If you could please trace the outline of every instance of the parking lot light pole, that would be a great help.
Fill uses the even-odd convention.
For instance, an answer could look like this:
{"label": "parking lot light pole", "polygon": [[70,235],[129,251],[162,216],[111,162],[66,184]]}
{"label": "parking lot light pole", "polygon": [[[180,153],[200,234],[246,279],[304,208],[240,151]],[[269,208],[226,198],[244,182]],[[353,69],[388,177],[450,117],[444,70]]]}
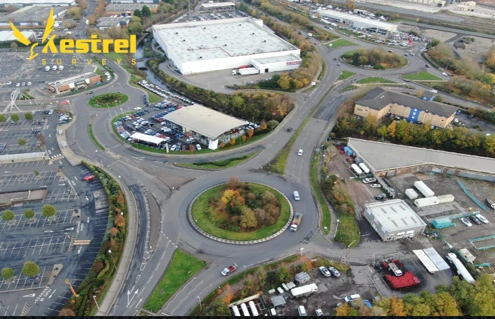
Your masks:
{"label": "parking lot light pole", "polygon": [[300,249],[300,258],[302,258],[302,256],[304,248],[302,246]]}
{"label": "parking lot light pole", "polygon": [[199,301],[200,311],[202,311],[202,308],[201,299],[198,295],[197,297]]}

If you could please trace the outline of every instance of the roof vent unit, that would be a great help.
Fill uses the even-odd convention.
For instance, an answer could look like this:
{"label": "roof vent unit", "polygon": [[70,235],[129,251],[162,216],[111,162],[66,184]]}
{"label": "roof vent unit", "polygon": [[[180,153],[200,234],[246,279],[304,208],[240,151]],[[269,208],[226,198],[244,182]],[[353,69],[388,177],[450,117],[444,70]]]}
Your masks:
{"label": "roof vent unit", "polygon": [[238,26],[241,26],[241,24],[238,24]]}
{"label": "roof vent unit", "polygon": [[178,33],[179,32],[175,32],[176,36]]}
{"label": "roof vent unit", "polygon": [[206,27],[203,27],[203,29],[206,29]]}
{"label": "roof vent unit", "polygon": [[251,32],[251,35],[255,35],[254,31],[252,34]]}
{"label": "roof vent unit", "polygon": [[183,39],[182,42],[185,42],[187,40]]}
{"label": "roof vent unit", "polygon": [[202,59],[202,56],[199,56],[199,59]]}
{"label": "roof vent unit", "polygon": [[212,37],[215,39],[217,39],[217,36]]}
{"label": "roof vent unit", "polygon": [[268,41],[264,40],[263,39],[263,43],[266,43]]}
{"label": "roof vent unit", "polygon": [[228,44],[224,44],[225,48],[227,45]]}

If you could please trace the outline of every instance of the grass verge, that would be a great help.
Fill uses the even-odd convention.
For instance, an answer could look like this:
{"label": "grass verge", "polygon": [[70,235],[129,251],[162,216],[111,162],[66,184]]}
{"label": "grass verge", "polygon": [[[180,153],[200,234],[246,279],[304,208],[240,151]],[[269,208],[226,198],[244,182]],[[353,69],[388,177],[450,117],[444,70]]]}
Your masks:
{"label": "grass verge", "polygon": [[337,80],[343,80],[348,78],[354,75],[355,73],[353,72],[344,70],[341,74]]}
{"label": "grass verge", "polygon": [[313,192],[322,210],[321,227],[322,230],[325,235],[330,232],[331,220],[330,210],[329,209],[324,198],[321,188],[318,181],[318,177],[319,171],[318,172],[319,159],[319,155],[314,155],[311,165],[310,172],[310,177],[311,183],[313,190]]}
{"label": "grass verge", "polygon": [[358,225],[355,216],[343,215],[339,215],[339,221],[338,228],[336,233],[335,240],[341,243],[347,244],[350,249],[358,245],[360,241],[360,233]]}
{"label": "grass verge", "polygon": [[362,79],[356,82],[359,84],[363,84],[376,83],[395,83],[394,81],[390,80],[380,77],[370,77]]}
{"label": "grass verge", "polygon": [[214,236],[224,239],[242,241],[262,239],[275,233],[281,229],[287,222],[290,216],[290,207],[288,201],[277,191],[270,187],[254,183],[248,183],[253,192],[262,194],[264,191],[269,191],[275,195],[281,204],[280,215],[273,225],[251,232],[239,232],[222,229],[212,222],[212,218],[209,216],[210,208],[210,204],[209,203],[211,198],[221,196],[226,185],[224,184],[219,185],[208,190],[198,197],[192,205],[192,216],[198,226],[206,232]]}
{"label": "grass verge", "polygon": [[88,102],[89,105],[96,108],[110,108],[118,106],[123,104],[127,102],[129,98],[129,96],[125,94],[118,92],[114,92],[116,93],[110,93],[98,95],[91,98]]}
{"label": "grass verge", "polygon": [[144,309],[155,313],[161,310],[161,309],[165,304],[175,293],[179,288],[206,265],[205,262],[194,257],[179,249],[178,248],[175,252],[171,262],[160,281],[153,291],[151,295],[144,305]]}
{"label": "grass verge", "polygon": [[91,139],[97,147],[103,151],[105,150],[104,146],[100,144],[100,143],[96,138],[92,130],[92,124],[89,124],[88,127],[88,131]]}
{"label": "grass verge", "polygon": [[346,87],[341,91],[344,92],[352,90],[357,89],[357,86],[353,85],[350,85]]}
{"label": "grass verge", "polygon": [[329,47],[333,49],[334,49],[345,46],[351,46],[356,45],[356,44],[352,42],[345,39],[339,39],[334,41],[330,43],[329,42]]}
{"label": "grass verge", "polygon": [[198,169],[219,170],[230,168],[237,166],[243,163],[258,154],[260,152],[253,152],[246,155],[240,157],[236,157],[223,160],[220,160],[212,162],[185,163],[178,163],[174,165],[182,167]]}
{"label": "grass verge", "polygon": [[403,76],[404,79],[415,80],[427,81],[430,80],[442,80],[442,79],[428,72],[419,72],[417,73],[406,75]]}

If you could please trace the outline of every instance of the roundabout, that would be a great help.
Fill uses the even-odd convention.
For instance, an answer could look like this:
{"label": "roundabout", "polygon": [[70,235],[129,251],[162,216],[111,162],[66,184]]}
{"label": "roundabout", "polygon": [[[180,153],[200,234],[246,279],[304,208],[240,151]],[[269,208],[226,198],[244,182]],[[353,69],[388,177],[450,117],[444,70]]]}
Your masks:
{"label": "roundabout", "polygon": [[213,240],[233,244],[258,244],[272,239],[283,233],[289,226],[294,213],[291,203],[285,195],[272,187],[262,184],[241,182],[236,178],[232,178],[226,183],[211,187],[200,193],[193,201],[188,209],[188,219],[195,229],[203,235]]}
{"label": "roundabout", "polygon": [[95,108],[112,108],[121,105],[125,103],[129,100],[129,96],[125,94],[118,92],[114,92],[116,93],[108,93],[95,96],[91,98],[88,102],[89,105]]}
{"label": "roundabout", "polygon": [[377,70],[389,70],[402,68],[407,66],[409,62],[407,59],[395,53],[390,50],[387,52],[381,48],[368,49],[370,50],[362,49],[348,51],[341,55],[341,60],[347,64],[351,65],[355,67],[364,68],[371,68]]}

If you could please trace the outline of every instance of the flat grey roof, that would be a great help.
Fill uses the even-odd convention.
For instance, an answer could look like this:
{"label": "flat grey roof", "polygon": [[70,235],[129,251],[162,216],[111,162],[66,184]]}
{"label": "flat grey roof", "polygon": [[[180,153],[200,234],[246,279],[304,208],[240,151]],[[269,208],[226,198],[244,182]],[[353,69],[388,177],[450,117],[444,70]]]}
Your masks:
{"label": "flat grey roof", "polygon": [[265,58],[261,58],[253,59],[253,61],[255,61],[260,64],[267,64],[281,62],[291,62],[297,60],[297,61],[301,61],[303,60],[299,57],[295,55],[287,55],[285,56],[273,57]]}
{"label": "flat grey roof", "polygon": [[426,226],[426,224],[403,200],[398,199],[390,200],[382,202],[376,202],[364,205],[369,209],[376,220],[378,220],[381,226],[382,230],[388,233],[397,232],[403,230],[407,230],[414,227]]}
{"label": "flat grey roof", "polygon": [[172,51],[176,54],[179,60],[183,62],[245,56],[264,53],[297,50],[299,49],[274,34],[271,30],[264,26],[262,21],[248,17],[244,18],[222,19],[223,20],[176,23],[161,25],[154,25],[153,29],[167,46]]}
{"label": "flat grey roof", "polygon": [[324,16],[328,16],[336,18],[345,19],[350,21],[369,24],[374,26],[374,27],[389,31],[393,31],[397,30],[397,25],[381,21],[370,19],[333,10],[329,10],[320,8],[316,11]]}
{"label": "flat grey roof", "polygon": [[58,87],[74,83],[88,79],[99,75],[93,72],[86,72],[88,73],[81,74],[71,77],[59,80],[54,82],[48,83],[48,85],[56,87]]}
{"label": "flat grey roof", "polygon": [[415,96],[389,91],[378,87],[369,92],[363,97],[355,102],[357,104],[377,110],[380,110],[392,103],[396,103],[400,105],[425,111],[448,118],[455,114],[457,110],[457,108],[446,104],[424,100]]}
{"label": "flat grey roof", "polygon": [[241,120],[198,104],[195,104],[191,106],[184,107],[168,114],[164,118],[164,119],[192,130],[211,139],[215,139],[224,133],[232,129],[248,124],[248,121]]}
{"label": "flat grey roof", "polygon": [[13,5],[18,6],[22,5],[27,6],[52,6],[54,5],[59,6],[68,5],[66,6],[75,5],[75,0],[0,0],[0,5]]}
{"label": "flat grey roof", "polygon": [[[13,31],[0,31],[0,42],[15,41],[16,39],[14,35],[13,36]],[[28,39],[30,39],[36,33],[32,31],[21,31],[22,34]]]}
{"label": "flat grey roof", "polygon": [[236,5],[232,2],[220,2],[216,3],[205,3],[201,5],[205,8],[210,8],[225,7],[234,6]]}
{"label": "flat grey roof", "polygon": [[126,23],[131,20],[130,19],[130,18],[120,16],[118,17],[102,17],[97,20],[97,27],[113,27],[119,25],[121,21],[125,21]]}
{"label": "flat grey roof", "polygon": [[429,164],[491,174],[495,174],[495,159],[490,158],[429,149],[380,142],[349,138],[348,146],[357,152],[376,170],[380,171],[410,166]]}
{"label": "flat grey roof", "polygon": [[15,23],[32,21],[35,22],[41,22],[47,20],[52,9],[54,10],[54,15],[55,19],[61,12],[66,11],[67,8],[63,7],[36,6],[26,6],[5,16],[0,17],[0,22],[8,22],[11,18]]}

